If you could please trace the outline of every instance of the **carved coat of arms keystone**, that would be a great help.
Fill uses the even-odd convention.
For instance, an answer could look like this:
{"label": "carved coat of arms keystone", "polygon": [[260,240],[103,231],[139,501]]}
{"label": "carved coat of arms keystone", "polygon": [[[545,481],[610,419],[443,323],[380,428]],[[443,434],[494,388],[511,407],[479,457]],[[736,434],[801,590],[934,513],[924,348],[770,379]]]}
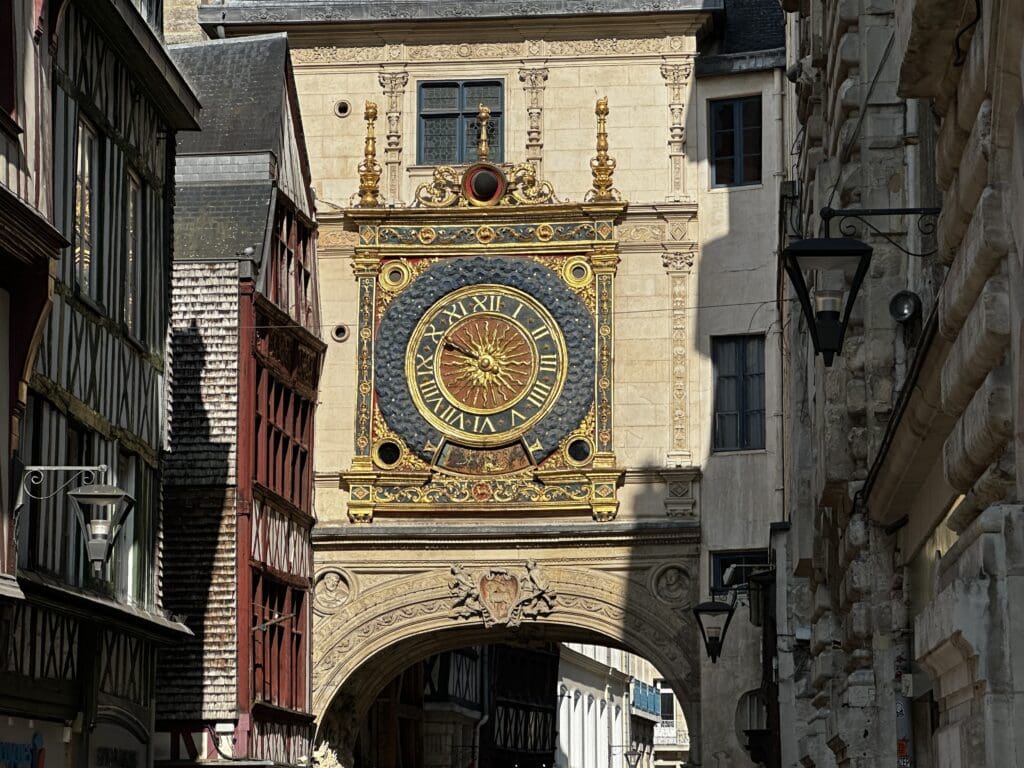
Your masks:
{"label": "carved coat of arms keystone", "polygon": [[449,585],[453,600],[453,611],[457,617],[467,619],[480,617],[486,627],[501,625],[513,627],[519,626],[523,619],[533,619],[552,613],[556,597],[534,561],[527,561],[523,575],[517,575],[506,569],[492,568],[477,574],[468,574],[461,564],[452,565]]}

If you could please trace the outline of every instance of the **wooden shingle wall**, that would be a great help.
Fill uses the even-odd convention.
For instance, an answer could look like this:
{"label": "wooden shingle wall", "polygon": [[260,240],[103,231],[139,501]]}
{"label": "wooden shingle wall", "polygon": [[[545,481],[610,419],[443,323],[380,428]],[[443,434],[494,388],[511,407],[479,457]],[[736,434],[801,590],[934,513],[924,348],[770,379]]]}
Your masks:
{"label": "wooden shingle wall", "polygon": [[168,488],[181,486],[230,485],[236,483],[236,438],[238,415],[239,298],[238,285],[238,262],[219,263],[178,262],[174,264],[172,282],[172,312],[169,351],[171,372],[168,393],[170,451],[165,467],[165,483]]}
{"label": "wooden shingle wall", "polygon": [[238,420],[239,295],[237,262],[218,263],[178,261],[173,267],[168,400],[170,447],[165,472],[165,557],[164,598],[167,609],[182,615],[196,637],[161,652],[158,668],[158,719],[218,720],[234,718],[236,710],[238,665],[236,565],[236,436]]}

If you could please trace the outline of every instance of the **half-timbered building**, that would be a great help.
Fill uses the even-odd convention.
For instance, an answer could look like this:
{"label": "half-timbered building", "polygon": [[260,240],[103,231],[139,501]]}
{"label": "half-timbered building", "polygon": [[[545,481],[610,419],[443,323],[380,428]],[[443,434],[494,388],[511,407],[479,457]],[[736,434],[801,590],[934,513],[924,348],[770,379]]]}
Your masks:
{"label": "half-timbered building", "polygon": [[320,340],[315,254],[316,227],[308,166],[286,36],[269,36],[172,47],[172,53],[203,100],[202,133],[180,138],[172,302],[170,415],[171,437],[165,489],[169,517],[166,531],[168,605],[188,616],[195,638],[161,657],[157,728],[163,736],[160,757],[176,765],[202,761],[256,761],[261,765],[301,765],[311,753],[310,675],[312,479],[313,422],[324,343]]}
{"label": "half-timbered building", "polygon": [[52,267],[66,241],[53,226],[51,175],[52,143],[49,36],[34,0],[14,0],[5,3],[0,14],[0,457],[0,579],[0,616],[9,614],[14,604],[2,599],[22,597],[16,578],[12,485],[18,481],[11,473],[10,458],[17,447],[34,357],[52,294]]}
{"label": "half-timbered building", "polygon": [[[4,184],[24,205],[16,214],[24,242],[47,246],[15,255],[44,278],[8,284],[12,362],[22,367],[33,344],[29,328],[46,301],[50,251],[67,242],[52,265],[51,307],[41,332],[30,377],[10,369],[11,389],[25,399],[11,485],[20,492],[15,530],[16,580],[24,598],[15,600],[0,633],[0,706],[4,754],[33,755],[25,764],[53,766],[145,766],[151,764],[156,644],[170,642],[187,630],[162,610],[160,459],[164,441],[163,396],[173,195],[174,134],[197,128],[198,100],[170,59],[162,42],[161,3],[122,0],[16,1],[15,98],[3,122]],[[83,543],[84,531],[67,493],[87,482],[119,488],[129,513],[101,560]],[[23,475],[21,465],[44,468],[39,474]],[[84,474],[69,467],[95,467]],[[14,205],[5,191],[3,208]],[[57,236],[42,219],[52,219]],[[22,480],[41,479],[38,488]],[[25,318],[17,307],[32,308]]]}

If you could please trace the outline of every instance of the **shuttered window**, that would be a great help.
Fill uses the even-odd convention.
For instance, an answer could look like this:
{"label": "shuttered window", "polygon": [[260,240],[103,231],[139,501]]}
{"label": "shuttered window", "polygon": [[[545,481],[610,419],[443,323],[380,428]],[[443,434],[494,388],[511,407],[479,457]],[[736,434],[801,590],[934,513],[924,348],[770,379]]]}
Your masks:
{"label": "shuttered window", "polygon": [[449,81],[420,83],[418,89],[418,128],[417,163],[425,165],[458,164],[476,162],[479,136],[477,116],[481,103],[491,110],[488,125],[489,161],[503,162],[503,82],[498,80],[475,81]]}
{"label": "shuttered window", "polygon": [[765,422],[764,337],[759,335],[717,337],[712,339],[712,356],[715,374],[714,417],[714,451],[761,449],[765,448]]}

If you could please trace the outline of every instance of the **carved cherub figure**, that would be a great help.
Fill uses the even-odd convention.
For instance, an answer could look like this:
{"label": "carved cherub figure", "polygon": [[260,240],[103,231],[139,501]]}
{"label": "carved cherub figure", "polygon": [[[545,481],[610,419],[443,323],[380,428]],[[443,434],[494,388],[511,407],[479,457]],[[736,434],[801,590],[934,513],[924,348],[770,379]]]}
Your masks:
{"label": "carved cherub figure", "polygon": [[451,565],[450,573],[452,577],[449,581],[449,588],[455,597],[454,607],[459,618],[468,618],[482,613],[484,609],[480,596],[479,586],[466,575],[461,564]]}

